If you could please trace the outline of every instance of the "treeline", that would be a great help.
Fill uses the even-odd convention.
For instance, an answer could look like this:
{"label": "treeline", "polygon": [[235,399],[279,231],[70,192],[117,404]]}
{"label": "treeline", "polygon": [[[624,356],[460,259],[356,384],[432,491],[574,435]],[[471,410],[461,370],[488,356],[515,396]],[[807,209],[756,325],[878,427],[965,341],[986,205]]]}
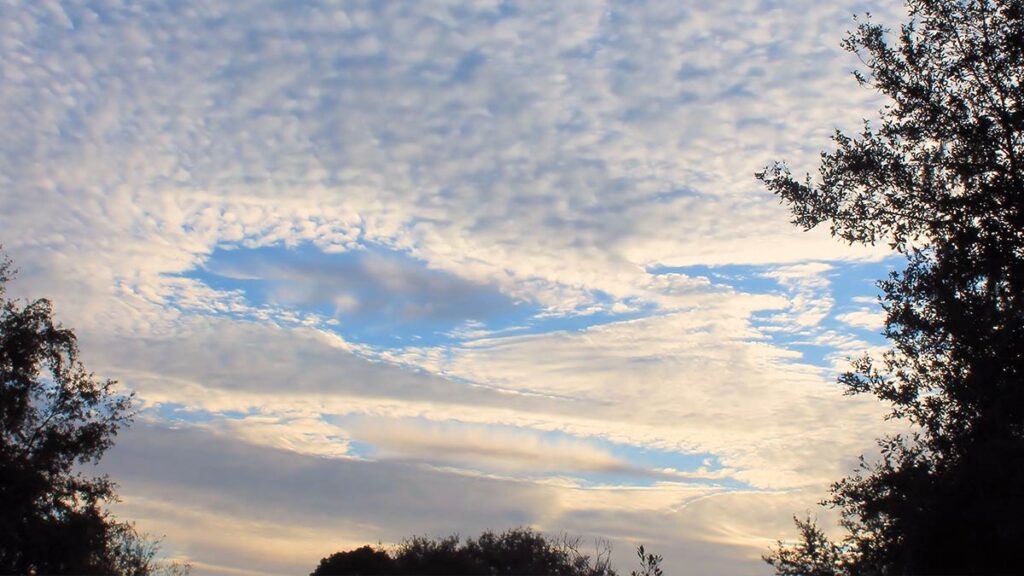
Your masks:
{"label": "treeline", "polygon": [[[335,553],[323,559],[310,576],[397,576],[401,575],[420,576],[532,576],[539,575],[562,576],[616,576],[617,572],[610,564],[610,544],[597,542],[593,556],[582,552],[579,539],[566,536],[554,538],[526,528],[517,528],[498,534],[489,531],[476,538],[463,540],[456,536],[437,539],[418,537],[410,539],[390,550],[379,547],[364,546],[353,550]],[[641,545],[637,550],[641,568],[631,571],[631,576],[662,576],[661,556],[647,553]]]}

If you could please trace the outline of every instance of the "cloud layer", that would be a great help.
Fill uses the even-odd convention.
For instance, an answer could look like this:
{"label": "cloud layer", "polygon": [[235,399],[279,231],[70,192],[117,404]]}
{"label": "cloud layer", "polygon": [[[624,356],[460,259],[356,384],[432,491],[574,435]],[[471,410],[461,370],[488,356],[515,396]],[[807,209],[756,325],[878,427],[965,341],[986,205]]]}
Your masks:
{"label": "cloud layer", "polygon": [[834,127],[855,127],[880,104],[848,78],[857,61],[837,48],[851,13],[869,11],[892,23],[899,6],[884,1],[590,2],[225,2],[9,1],[0,13],[0,239],[22,272],[11,294],[54,299],[61,318],[79,332],[87,366],[135,391],[144,413],[104,464],[126,494],[123,509],[203,573],[300,572],[334,549],[429,531],[437,535],[525,524],[615,540],[626,565],[633,542],[646,541],[675,571],[763,574],[762,548],[786,532],[790,514],[811,506],[881,430],[878,405],[843,397],[831,380],[846,358],[878,345],[879,316],[870,279],[884,274],[885,250],[844,246],[819,229],[803,234],[751,175],[776,158],[809,170]]}

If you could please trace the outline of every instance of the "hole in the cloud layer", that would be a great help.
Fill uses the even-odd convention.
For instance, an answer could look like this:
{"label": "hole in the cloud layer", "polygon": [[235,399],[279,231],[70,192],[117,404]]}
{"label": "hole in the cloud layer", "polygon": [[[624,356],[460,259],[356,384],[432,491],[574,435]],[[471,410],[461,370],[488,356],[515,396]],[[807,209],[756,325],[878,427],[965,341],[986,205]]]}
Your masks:
{"label": "hole in the cloud layer", "polygon": [[375,246],[338,254],[323,253],[310,244],[294,248],[280,247],[216,249],[203,266],[187,275],[217,290],[240,291],[251,305],[283,309],[337,321],[337,329],[347,337],[369,343],[391,343],[411,340],[423,344],[457,328],[474,327],[501,328],[530,317],[538,308],[510,298],[492,285],[475,282],[448,272],[429,268],[425,263],[402,253]]}

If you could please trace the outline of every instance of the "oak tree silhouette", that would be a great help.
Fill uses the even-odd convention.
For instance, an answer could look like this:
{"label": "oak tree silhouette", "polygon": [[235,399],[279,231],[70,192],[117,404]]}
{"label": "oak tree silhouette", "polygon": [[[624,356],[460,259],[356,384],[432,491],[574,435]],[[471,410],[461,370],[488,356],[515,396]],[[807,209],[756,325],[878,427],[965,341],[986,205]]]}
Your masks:
{"label": "oak tree silhouette", "polygon": [[852,243],[885,242],[906,259],[906,267],[879,283],[886,317],[884,334],[893,344],[880,360],[864,357],[839,379],[851,393],[869,393],[892,405],[891,417],[909,419],[917,432],[881,439],[881,458],[834,485],[829,503],[841,510],[848,536],[839,543],[827,543],[812,522],[800,523],[804,541],[795,547],[781,546],[765,559],[782,574],[972,574],[1016,572],[1024,563],[1020,518],[1024,513],[1024,137],[1024,3],[1020,0],[909,0],[909,22],[894,33],[866,18],[846,39],[843,47],[857,54],[867,67],[856,79],[890,98],[876,129],[867,123],[857,136],[835,133],[836,150],[822,154],[818,178],[795,179],[781,162],[756,175],[793,211],[794,223],[808,229],[827,222],[833,235]]}

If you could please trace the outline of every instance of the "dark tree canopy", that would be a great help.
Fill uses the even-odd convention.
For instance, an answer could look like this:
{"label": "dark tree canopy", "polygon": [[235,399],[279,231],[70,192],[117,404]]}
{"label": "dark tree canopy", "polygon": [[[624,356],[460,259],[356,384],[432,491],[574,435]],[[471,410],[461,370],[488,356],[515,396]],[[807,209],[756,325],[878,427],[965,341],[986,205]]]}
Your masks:
{"label": "dark tree canopy", "polygon": [[[137,534],[132,525],[114,520],[103,506],[114,497],[113,484],[105,477],[92,477],[74,468],[96,462],[111,445],[116,432],[129,421],[130,398],[113,392],[113,381],[97,379],[80,365],[74,332],[55,323],[51,303],[45,298],[24,303],[6,298],[5,287],[11,276],[11,263],[0,254],[0,574],[150,574],[156,569],[156,544]],[[169,571],[180,572],[184,569],[176,566]]]}
{"label": "dark tree canopy", "polygon": [[346,552],[339,552],[323,559],[311,576],[369,575],[466,576],[528,576],[533,575],[568,576],[614,576],[615,572],[608,562],[607,550],[599,551],[594,557],[581,553],[577,542],[566,538],[552,539],[530,529],[518,528],[498,534],[489,531],[474,539],[461,540],[458,536],[436,539],[418,537],[407,540],[390,553],[386,551],[365,546]]}
{"label": "dark tree canopy", "polygon": [[[835,134],[836,151],[822,154],[818,178],[794,179],[784,164],[773,165],[757,176],[790,207],[797,225],[808,229],[827,222],[833,234],[851,243],[885,242],[906,258],[906,267],[880,283],[886,318],[884,334],[893,346],[881,359],[861,358],[841,380],[851,393],[870,393],[892,405],[892,417],[905,418],[916,426],[916,434],[881,439],[882,457],[878,463],[864,463],[858,473],[835,484],[829,503],[841,509],[849,535],[836,549],[816,547],[835,556],[835,574],[947,574],[1012,573],[1024,566],[1020,518],[1024,512],[1024,148],[1024,3],[1020,0],[908,0],[910,21],[894,33],[866,18],[846,39],[843,47],[857,54],[867,67],[856,79],[891,99],[876,128],[867,123],[859,135]],[[793,568],[795,548],[782,548],[767,559],[783,574],[805,573]],[[821,536],[811,524],[802,526],[805,548]]]}
{"label": "dark tree canopy", "polygon": [[320,564],[312,574],[316,576],[327,575],[387,575],[396,574],[397,567],[394,559],[385,551],[367,545],[348,551],[335,553],[328,557],[321,560]]}

